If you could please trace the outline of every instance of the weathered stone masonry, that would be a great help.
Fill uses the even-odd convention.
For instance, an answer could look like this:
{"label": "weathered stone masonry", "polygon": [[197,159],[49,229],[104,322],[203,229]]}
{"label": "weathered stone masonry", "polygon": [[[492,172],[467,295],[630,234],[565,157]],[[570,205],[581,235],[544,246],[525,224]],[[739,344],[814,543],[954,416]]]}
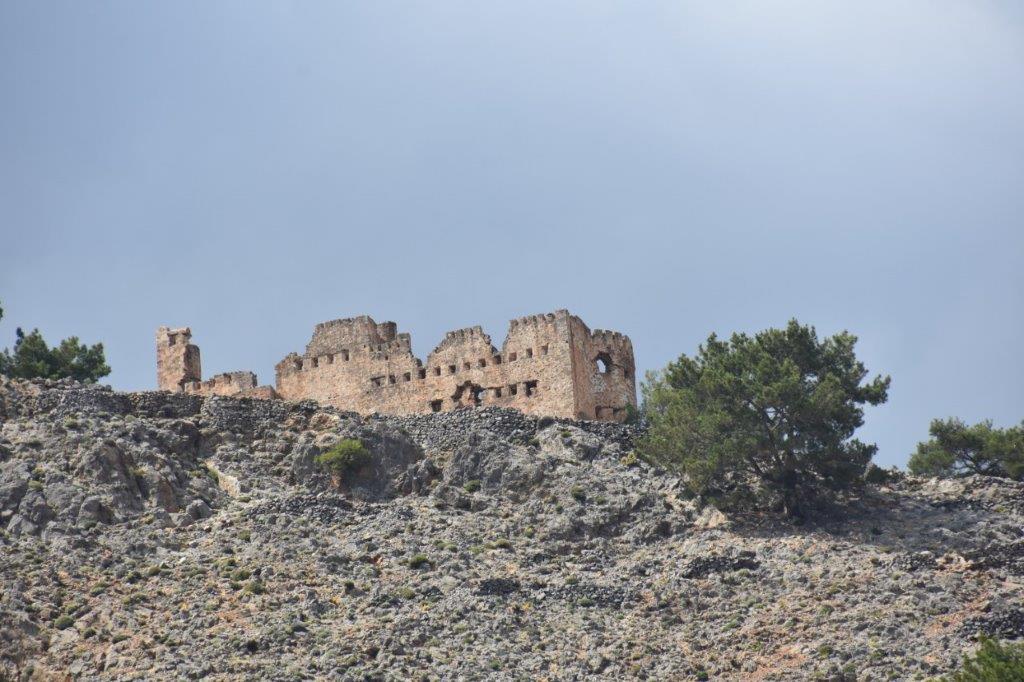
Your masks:
{"label": "weathered stone masonry", "polygon": [[201,380],[201,364],[199,347],[190,343],[191,331],[188,327],[180,328],[159,327],[156,334],[157,354],[157,371],[158,389],[163,390],[202,395],[214,395],[271,398],[277,397],[275,390],[268,386],[257,386],[257,379],[254,373],[247,371],[241,371],[219,374],[206,381]]}
{"label": "weathered stone masonry", "polygon": [[291,353],[276,365],[277,388],[257,387],[253,373],[232,373],[201,382],[198,348],[189,344],[190,330],[161,328],[158,332],[158,375],[161,389],[203,394],[276,396],[291,400],[311,398],[336,407],[361,413],[408,414],[445,411],[453,408],[491,405],[514,408],[530,414],[604,420],[624,420],[628,406],[636,406],[635,367],[630,338],[615,332],[589,329],[581,319],[563,310],[548,314],[513,319],[500,352],[479,326],[449,332],[424,363],[412,354],[410,334],[398,332],[395,322],[377,323],[367,315],[318,324],[304,354]]}

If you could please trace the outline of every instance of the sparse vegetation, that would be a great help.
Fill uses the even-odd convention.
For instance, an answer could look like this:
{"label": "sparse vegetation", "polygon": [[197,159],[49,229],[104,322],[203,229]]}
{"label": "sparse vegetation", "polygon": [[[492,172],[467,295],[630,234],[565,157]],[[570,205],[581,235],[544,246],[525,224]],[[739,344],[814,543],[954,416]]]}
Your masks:
{"label": "sparse vegetation", "polygon": [[961,669],[955,673],[945,678],[947,682],[1024,682],[1024,643],[1004,644],[990,638],[983,638],[979,649],[973,656],[966,658]]}
{"label": "sparse vegetation", "polygon": [[246,584],[243,591],[248,594],[261,595],[266,592],[266,586],[261,580],[252,580]]}
{"label": "sparse vegetation", "polygon": [[413,569],[417,569],[424,566],[429,565],[431,563],[429,559],[426,555],[422,554],[416,554],[408,559],[408,566]]}

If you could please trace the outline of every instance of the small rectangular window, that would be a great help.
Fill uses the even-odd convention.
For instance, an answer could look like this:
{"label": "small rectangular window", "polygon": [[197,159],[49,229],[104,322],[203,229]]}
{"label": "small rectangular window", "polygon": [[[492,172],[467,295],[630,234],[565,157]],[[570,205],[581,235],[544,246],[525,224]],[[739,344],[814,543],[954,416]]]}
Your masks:
{"label": "small rectangular window", "polygon": [[510,352],[509,355],[509,359],[508,357],[509,362],[513,362],[516,361],[517,357],[517,353],[515,352]]}
{"label": "small rectangular window", "polygon": [[526,357],[528,358],[532,358],[533,356],[533,349],[531,348],[527,348],[526,351]]}
{"label": "small rectangular window", "polygon": [[436,413],[441,411],[442,407],[442,400],[440,399],[430,401],[430,407],[432,412]]}
{"label": "small rectangular window", "polygon": [[418,372],[419,379],[425,379],[426,377],[426,369],[421,368]]}
{"label": "small rectangular window", "polygon": [[471,363],[467,361],[463,363],[464,370],[468,370],[467,371],[471,369]]}
{"label": "small rectangular window", "polygon": [[451,364],[450,366],[449,364],[449,374],[455,374],[457,370],[457,366],[455,364]]}
{"label": "small rectangular window", "polygon": [[478,365],[481,369],[487,366],[487,360],[482,358],[478,360]]}
{"label": "small rectangular window", "polygon": [[350,358],[348,350],[342,350],[341,352],[342,360],[345,361],[349,361]]}
{"label": "small rectangular window", "polygon": [[496,365],[500,365],[502,361],[502,357],[499,355],[497,355],[493,357],[493,363]]}
{"label": "small rectangular window", "polygon": [[410,371],[403,374],[403,379],[406,383],[407,382],[411,381],[411,375]]}
{"label": "small rectangular window", "polygon": [[328,365],[329,364],[333,364],[334,359],[334,355],[333,354],[329,354],[325,356]]}
{"label": "small rectangular window", "polygon": [[315,368],[319,366],[319,358],[315,357],[313,358],[312,359],[312,367],[314,367]]}
{"label": "small rectangular window", "polygon": [[542,345],[541,348],[541,355],[547,355],[548,353],[549,346],[547,345]]}
{"label": "small rectangular window", "polygon": [[442,367],[438,366],[434,368],[434,375],[436,376],[440,376],[441,374],[441,368]]}
{"label": "small rectangular window", "polygon": [[535,380],[531,381],[524,382],[525,395],[529,397],[535,395],[537,390],[537,386],[538,382]]}
{"label": "small rectangular window", "polygon": [[496,387],[492,390],[494,390],[494,397],[497,398],[501,398],[502,396],[502,388],[500,387]]}
{"label": "small rectangular window", "polygon": [[512,384],[508,386],[509,390],[509,395],[513,396],[517,395],[518,389],[517,385],[516,384]]}
{"label": "small rectangular window", "polygon": [[388,383],[390,384],[394,384],[396,383],[396,379],[394,375],[389,375],[388,378]]}

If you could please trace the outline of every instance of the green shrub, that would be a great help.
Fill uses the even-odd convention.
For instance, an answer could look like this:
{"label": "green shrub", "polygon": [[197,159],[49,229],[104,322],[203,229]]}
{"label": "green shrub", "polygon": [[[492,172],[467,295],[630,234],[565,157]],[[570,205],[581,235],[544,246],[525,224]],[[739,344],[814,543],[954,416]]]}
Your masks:
{"label": "green shrub", "polygon": [[870,464],[865,473],[864,478],[865,482],[875,485],[887,485],[898,481],[900,477],[900,473],[895,468],[891,469],[885,469],[874,464]]}
{"label": "green shrub", "polygon": [[465,482],[463,487],[466,492],[473,493],[481,489],[481,481],[473,479]]}
{"label": "green shrub", "polygon": [[427,556],[420,554],[416,554],[408,560],[408,566],[413,569],[416,569],[431,563]]}
{"label": "green shrub", "polygon": [[865,382],[868,372],[853,352],[857,337],[845,332],[820,340],[814,328],[791,320],[784,329],[769,329],[751,336],[737,332],[725,341],[712,334],[692,358],[684,355],[643,383],[645,411],[650,427],[638,446],[641,458],[683,474],[690,493],[702,496],[724,509],[780,508],[793,517],[803,517],[815,504],[863,485],[863,475],[877,447],[852,438],[863,422],[863,405],[879,405],[886,402],[890,378],[880,376]]}
{"label": "green shrub", "polygon": [[983,638],[979,649],[973,656],[966,658],[961,669],[946,678],[947,682],[1024,682],[1024,643],[1010,644],[1001,644],[994,639]]}
{"label": "green shrub", "polygon": [[988,420],[969,426],[959,419],[933,420],[930,426],[930,440],[918,444],[917,450],[910,458],[908,465],[911,472],[917,475],[948,477],[975,474],[990,476],[1006,477],[1024,481],[1024,421],[1020,426],[1003,429],[994,427],[992,421]]}
{"label": "green shrub", "polygon": [[65,629],[71,626],[75,621],[73,617],[69,615],[63,615],[54,620],[54,627],[61,630]]}
{"label": "green shrub", "polygon": [[342,439],[330,449],[316,457],[316,462],[327,469],[336,476],[343,476],[356,473],[371,462],[372,456],[360,440],[354,439]]}
{"label": "green shrub", "polygon": [[584,489],[580,486],[573,486],[570,491],[571,496],[577,501],[581,503],[586,501],[586,494]]}
{"label": "green shrub", "polygon": [[266,593],[266,588],[264,583],[258,580],[253,580],[245,585],[244,592],[251,594],[260,595]]}
{"label": "green shrub", "polygon": [[[0,374],[15,378],[45,378],[56,379],[69,377],[81,382],[92,383],[110,373],[111,368],[106,364],[102,342],[89,347],[81,343],[78,338],[73,336],[63,340],[58,346],[50,348],[37,328],[26,334],[21,328],[17,328],[14,348],[0,351]],[[4,313],[0,308],[0,319]]]}

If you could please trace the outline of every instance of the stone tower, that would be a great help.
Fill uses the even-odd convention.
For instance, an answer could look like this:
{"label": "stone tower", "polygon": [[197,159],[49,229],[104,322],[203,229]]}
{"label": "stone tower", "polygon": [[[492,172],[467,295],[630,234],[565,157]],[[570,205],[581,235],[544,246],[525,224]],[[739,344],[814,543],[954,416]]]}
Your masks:
{"label": "stone tower", "polygon": [[183,392],[187,383],[201,381],[200,351],[198,346],[190,344],[191,332],[188,327],[180,328],[159,327],[156,334],[157,354],[157,377],[159,390]]}

